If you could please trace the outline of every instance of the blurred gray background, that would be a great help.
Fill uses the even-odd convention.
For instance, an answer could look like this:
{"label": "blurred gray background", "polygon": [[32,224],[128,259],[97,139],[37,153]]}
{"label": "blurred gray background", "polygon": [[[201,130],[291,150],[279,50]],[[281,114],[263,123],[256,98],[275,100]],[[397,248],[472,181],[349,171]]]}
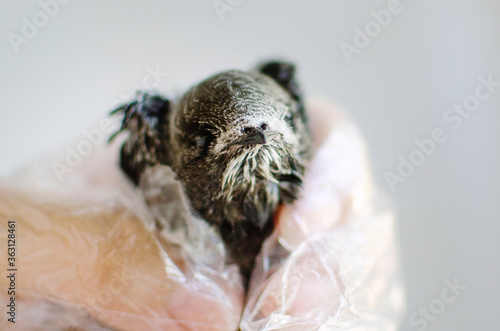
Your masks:
{"label": "blurred gray background", "polygon": [[[380,188],[393,197],[399,217],[399,234],[407,293],[408,314],[400,330],[500,330],[500,207],[500,157],[498,152],[500,144],[500,87],[493,84],[486,89],[477,77],[500,83],[500,2],[496,0],[464,1],[459,0],[343,1],[270,1],[258,0],[186,1],[107,1],[51,0],[17,2],[2,0],[0,4],[0,77],[1,105],[0,136],[0,175],[5,175],[43,155],[60,150],[98,122],[117,102],[133,94],[136,88],[153,87],[162,92],[176,95],[192,84],[222,69],[250,67],[263,58],[281,56],[296,62],[305,94],[328,96],[345,108],[361,127],[369,145],[375,176]],[[429,139],[436,128],[443,131],[447,138],[421,160],[415,140]],[[407,160],[411,157],[420,164],[406,178],[398,172],[402,158]],[[392,189],[386,178],[388,171],[402,178]],[[453,106],[465,103],[474,110],[451,114]],[[447,289],[447,281],[461,284],[455,294]],[[356,38],[357,28],[368,31],[371,36]],[[483,92],[478,104],[474,96],[478,87]],[[347,56],[342,48],[355,52]]]}

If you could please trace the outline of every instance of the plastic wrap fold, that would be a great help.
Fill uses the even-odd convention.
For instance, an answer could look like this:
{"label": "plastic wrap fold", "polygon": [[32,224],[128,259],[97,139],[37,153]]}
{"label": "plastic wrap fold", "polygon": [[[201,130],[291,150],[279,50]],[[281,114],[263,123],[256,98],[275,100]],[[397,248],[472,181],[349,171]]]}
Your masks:
{"label": "plastic wrap fold", "polygon": [[[0,184],[0,265],[3,273],[7,273],[8,220],[15,224],[15,295],[8,295],[11,280],[4,275],[0,279],[0,299],[3,310],[0,320],[0,330],[238,330],[395,330],[404,309],[394,219],[391,209],[372,185],[364,143],[355,126],[328,103],[319,101],[308,105],[315,144],[315,154],[305,179],[301,198],[294,204],[280,209],[276,230],[265,242],[252,275],[249,292],[246,297],[236,265],[227,265],[224,246],[216,230],[194,215],[175,175],[168,166],[150,168],[138,187],[131,185],[116,166],[117,146],[98,148],[59,183],[51,170],[44,171],[43,161]],[[15,296],[15,324],[8,321],[6,304]]]}

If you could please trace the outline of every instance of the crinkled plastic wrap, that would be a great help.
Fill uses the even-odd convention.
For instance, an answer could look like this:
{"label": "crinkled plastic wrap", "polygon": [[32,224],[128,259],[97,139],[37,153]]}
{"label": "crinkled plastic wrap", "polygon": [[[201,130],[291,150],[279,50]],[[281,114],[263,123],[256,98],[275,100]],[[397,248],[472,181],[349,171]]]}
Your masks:
{"label": "crinkled plastic wrap", "polygon": [[[6,321],[4,311],[0,323],[1,330],[232,330],[360,330],[395,330],[404,308],[393,214],[374,189],[370,179],[364,146],[356,127],[327,102],[315,102],[308,107],[315,144],[315,154],[305,180],[302,196],[294,205],[282,207],[276,221],[276,230],[265,242],[251,279],[249,293],[245,296],[241,278],[235,265],[226,265],[224,247],[217,231],[202,220],[193,216],[181,186],[169,166],[158,166],[148,170],[138,188],[134,188],[124,177],[116,165],[117,144],[110,151],[104,148],[97,150],[59,184],[51,171],[45,172],[40,165],[0,184],[0,265],[5,272],[7,268],[7,221],[16,221],[16,274],[15,283],[16,313],[15,324]],[[8,301],[9,280],[4,276],[0,278],[0,299],[3,308]]]}

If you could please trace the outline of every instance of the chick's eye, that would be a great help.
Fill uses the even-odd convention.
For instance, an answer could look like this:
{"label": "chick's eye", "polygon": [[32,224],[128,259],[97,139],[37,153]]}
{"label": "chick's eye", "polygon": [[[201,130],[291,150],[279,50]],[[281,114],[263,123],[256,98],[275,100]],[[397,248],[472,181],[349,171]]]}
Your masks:
{"label": "chick's eye", "polygon": [[202,130],[198,132],[198,133],[194,138],[193,145],[198,149],[206,153],[208,152],[209,147],[215,139],[215,135],[209,131],[207,130]]}
{"label": "chick's eye", "polygon": [[203,136],[197,136],[195,139],[196,147],[199,148],[204,148],[207,141],[207,138]]}

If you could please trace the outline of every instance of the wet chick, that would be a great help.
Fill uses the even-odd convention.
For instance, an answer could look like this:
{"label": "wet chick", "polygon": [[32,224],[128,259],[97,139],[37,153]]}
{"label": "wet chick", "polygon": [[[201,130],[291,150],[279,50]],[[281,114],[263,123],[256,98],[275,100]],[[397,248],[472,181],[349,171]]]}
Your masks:
{"label": "wet chick", "polygon": [[120,107],[113,112],[124,115],[120,131],[129,131],[129,136],[121,150],[120,165],[124,172],[137,184],[145,168],[160,164],[171,166],[182,184],[192,206],[201,217],[218,228],[229,252],[230,262],[238,263],[241,273],[248,279],[256,257],[265,238],[273,231],[273,215],[279,205],[291,203],[298,197],[310,152],[310,135],[302,97],[295,80],[295,67],[288,63],[274,61],[265,63],[253,71],[247,72],[233,70],[216,74],[192,88],[175,103],[157,95],[142,94],[134,101]]}

